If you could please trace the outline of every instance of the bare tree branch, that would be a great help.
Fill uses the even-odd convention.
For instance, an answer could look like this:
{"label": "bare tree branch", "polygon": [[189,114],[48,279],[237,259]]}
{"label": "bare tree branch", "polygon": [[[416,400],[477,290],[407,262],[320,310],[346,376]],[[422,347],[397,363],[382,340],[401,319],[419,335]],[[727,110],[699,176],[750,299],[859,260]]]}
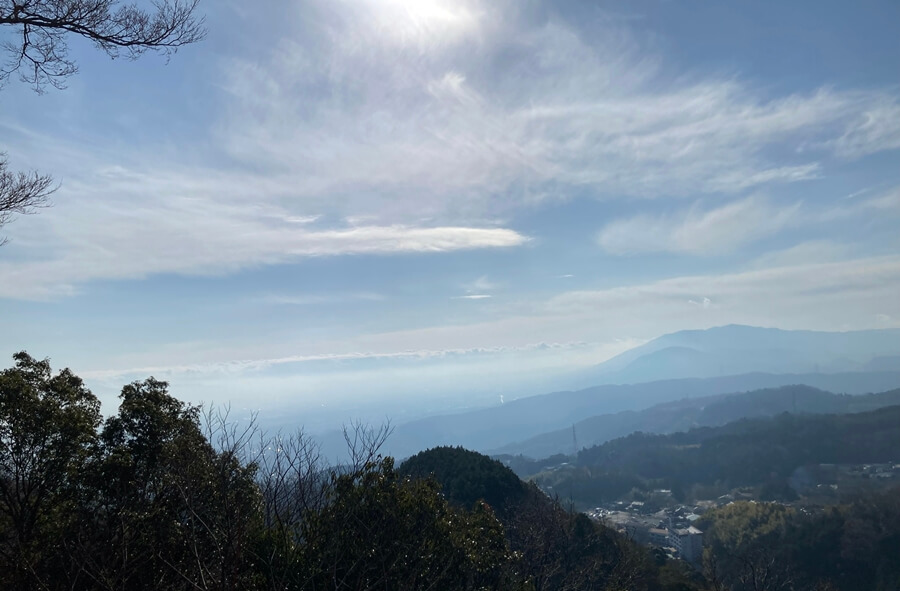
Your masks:
{"label": "bare tree branch", "polygon": [[199,0],[159,0],[153,3],[153,11],[140,8],[135,4],[124,4],[119,0],[0,0],[0,26],[18,27],[19,33],[2,45],[10,56],[4,67],[0,69],[0,86],[16,73],[39,93],[48,85],[63,89],[65,78],[77,72],[77,64],[68,57],[67,37],[73,35],[87,39],[113,58],[124,56],[132,60],[147,51],[161,51],[169,56],[181,46],[196,42],[205,36],[204,19],[195,15]]}
{"label": "bare tree branch", "polygon": [[[5,153],[0,153],[0,228],[10,221],[15,214],[24,215],[32,213],[36,210],[49,205],[49,197],[56,189],[50,176],[36,173],[13,172],[9,170]],[[4,244],[6,239],[0,238],[0,245]]]}
{"label": "bare tree branch", "polygon": [[[195,15],[200,0],[151,0],[152,8],[141,8],[138,3],[127,4],[120,0],[0,0],[0,51],[7,54],[6,62],[0,61],[0,89],[15,74],[40,94],[49,85],[58,89],[64,88],[66,79],[77,72],[77,65],[69,56],[67,40],[73,36],[86,39],[113,58],[122,56],[134,60],[146,51],[156,51],[171,56],[179,47],[199,41],[205,36],[204,17]],[[5,155],[0,153],[0,227],[11,221],[14,214],[28,214],[48,204],[48,198],[56,189],[50,176],[37,173],[9,172]],[[0,237],[0,246],[7,241]]]}
{"label": "bare tree branch", "polygon": [[351,469],[357,470],[374,461],[379,457],[379,451],[394,430],[389,421],[387,421],[377,428],[365,424],[361,421],[356,421],[343,426],[342,430],[350,458]]}

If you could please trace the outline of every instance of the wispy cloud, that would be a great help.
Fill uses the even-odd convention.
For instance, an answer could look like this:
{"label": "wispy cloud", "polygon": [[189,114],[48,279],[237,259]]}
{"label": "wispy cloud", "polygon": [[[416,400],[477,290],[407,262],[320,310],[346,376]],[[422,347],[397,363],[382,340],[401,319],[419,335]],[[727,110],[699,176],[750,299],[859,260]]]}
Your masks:
{"label": "wispy cloud", "polygon": [[[686,76],[674,80],[663,75],[663,57],[645,52],[627,29],[613,26],[587,39],[558,19],[521,19],[522,7],[510,2],[445,2],[447,14],[467,15],[445,21],[437,9],[394,13],[369,3],[306,2],[305,9],[327,14],[322,27],[304,25],[303,34],[284,41],[262,61],[236,60],[228,66],[233,116],[223,121],[219,130],[224,145],[236,156],[264,163],[273,170],[300,170],[297,191],[306,194],[365,186],[372,209],[400,209],[444,215],[466,211],[488,212],[581,188],[595,195],[657,196],[740,191],[763,184],[796,182],[820,176],[823,157],[854,157],[896,147],[891,116],[898,103],[890,91],[843,91],[825,88],[809,92],[770,97],[736,78]],[[429,37],[430,26],[449,34]],[[766,155],[773,147],[780,151],[778,160]]]}
{"label": "wispy cloud", "polygon": [[140,279],[156,273],[175,273],[197,275],[221,274],[256,265],[289,262],[301,257],[359,254],[438,253],[469,249],[514,247],[523,244],[528,238],[512,230],[501,228],[378,226],[306,230],[288,222],[278,224],[253,209],[194,199],[170,199],[139,211],[122,204],[120,209],[105,203],[95,219],[90,218],[92,211],[86,204],[79,204],[66,220],[53,219],[74,225],[64,233],[66,239],[48,254],[9,249],[14,254],[25,254],[19,261],[13,258],[0,262],[0,273],[6,280],[0,284],[0,298],[48,298],[75,293],[81,284],[96,279]]}
{"label": "wispy cloud", "polygon": [[463,288],[468,292],[487,292],[495,290],[500,287],[500,284],[492,280],[486,275],[482,275],[476,279],[463,285]]}
{"label": "wispy cloud", "polygon": [[[633,328],[649,323],[672,327],[711,326],[716,324],[741,323],[754,325],[839,330],[852,326],[856,328],[881,326],[878,315],[895,316],[900,307],[896,294],[900,291],[900,256],[887,256],[825,262],[808,262],[779,266],[715,275],[685,276],[603,290],[569,292],[553,298],[548,304],[550,310],[566,314],[587,314],[599,309],[611,317],[625,316]],[[690,309],[703,312],[705,316],[695,316]],[[708,299],[711,305],[704,309],[702,303]]]}
{"label": "wispy cloud", "polygon": [[[687,72],[673,77],[663,55],[649,51],[620,19],[607,19],[587,38],[549,9],[543,18],[532,18],[523,4],[506,0],[400,1],[307,0],[291,6],[273,37],[234,44],[254,53],[221,57],[222,78],[211,128],[193,144],[103,150],[91,142],[62,141],[20,129],[11,151],[30,154],[65,181],[53,210],[10,226],[0,297],[42,298],[71,294],[91,280],[144,278],[158,273],[198,274],[225,273],[312,256],[440,251],[521,246],[528,237],[488,221],[556,197],[614,199],[741,194],[761,185],[801,182],[824,174],[832,158],[855,158],[900,146],[899,105],[894,89],[842,90],[827,87],[805,92],[772,94],[736,77]],[[740,217],[774,215],[774,223],[787,223],[793,212],[755,198],[717,207],[699,206],[680,217],[637,216],[611,223],[601,234],[600,243],[611,252],[666,250],[697,253],[738,246],[759,237]],[[631,228],[640,240],[623,236]]]}
{"label": "wispy cloud", "polygon": [[798,266],[809,264],[829,263],[847,259],[853,252],[854,248],[850,245],[830,240],[812,240],[799,243],[787,248],[768,252],[756,258],[748,264],[752,267],[760,269],[775,267]]}
{"label": "wispy cloud", "polygon": [[597,241],[605,251],[615,254],[634,254],[650,252],[674,252],[707,255],[726,253],[747,243],[778,232],[796,220],[801,207],[798,203],[779,207],[760,197],[752,196],[717,207],[705,209],[696,204],[687,210],[671,215],[642,215],[611,221],[598,233]]}
{"label": "wispy cloud", "polygon": [[238,359],[219,362],[198,363],[185,365],[160,365],[84,371],[79,374],[88,379],[120,380],[134,376],[165,376],[175,374],[204,374],[237,373],[251,371],[260,371],[281,365],[339,361],[418,359],[438,359],[454,357],[480,356],[529,351],[568,350],[580,349],[586,347],[586,343],[579,342],[567,343],[551,343],[539,342],[526,344],[519,346],[502,346],[444,349],[403,350],[379,352],[371,351],[301,355],[289,355],[281,357],[254,359]]}
{"label": "wispy cloud", "polygon": [[896,149],[900,148],[900,100],[895,96],[883,96],[867,102],[856,114],[854,119],[841,136],[825,143],[828,147],[834,150],[839,156],[850,159],[857,158],[880,151]]}
{"label": "wispy cloud", "polygon": [[707,297],[703,297],[700,301],[696,301],[692,299],[688,299],[688,303],[695,306],[699,306],[700,308],[707,309],[712,306],[712,300]]}
{"label": "wispy cloud", "polygon": [[900,187],[894,187],[862,202],[861,207],[870,211],[876,211],[882,214],[887,214],[900,215]]}
{"label": "wispy cloud", "polygon": [[342,304],[350,302],[377,302],[386,300],[385,296],[381,294],[368,292],[361,292],[359,293],[299,294],[268,294],[254,298],[255,302],[274,305],[306,306],[336,304]]}
{"label": "wispy cloud", "polygon": [[321,218],[321,216],[315,215],[309,216],[286,216],[280,219],[286,222],[291,223],[306,224],[310,224],[315,222]]}
{"label": "wispy cloud", "polygon": [[872,187],[855,192],[845,197],[832,205],[818,208],[811,219],[825,222],[837,220],[845,220],[855,218],[865,218],[871,221],[878,221],[900,215],[900,186],[893,186],[886,189]]}
{"label": "wispy cloud", "polygon": [[452,299],[478,300],[489,299],[493,297],[490,292],[497,290],[500,286],[500,284],[490,279],[486,274],[472,281],[462,285],[466,295],[453,296]]}

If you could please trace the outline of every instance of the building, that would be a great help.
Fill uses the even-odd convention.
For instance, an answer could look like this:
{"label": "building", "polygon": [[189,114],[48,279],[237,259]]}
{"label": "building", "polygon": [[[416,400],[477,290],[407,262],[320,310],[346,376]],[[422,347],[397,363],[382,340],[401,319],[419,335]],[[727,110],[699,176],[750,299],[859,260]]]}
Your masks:
{"label": "building", "polygon": [[696,565],[702,561],[703,539],[703,532],[692,525],[689,528],[669,529],[669,543],[676,551],[676,555],[689,562]]}
{"label": "building", "polygon": [[659,547],[665,547],[669,545],[669,534],[668,530],[659,528],[649,528],[649,544]]}

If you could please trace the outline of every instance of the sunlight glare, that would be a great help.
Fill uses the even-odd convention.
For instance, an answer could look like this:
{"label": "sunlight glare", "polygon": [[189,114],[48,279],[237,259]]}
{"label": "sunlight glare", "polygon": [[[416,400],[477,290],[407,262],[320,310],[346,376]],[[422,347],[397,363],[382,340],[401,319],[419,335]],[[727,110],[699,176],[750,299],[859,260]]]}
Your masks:
{"label": "sunlight glare", "polygon": [[453,37],[471,30],[478,24],[479,11],[474,10],[470,2],[455,0],[370,0],[378,15],[390,23],[388,27],[398,36],[404,39],[411,37],[427,37],[431,39],[446,37]]}

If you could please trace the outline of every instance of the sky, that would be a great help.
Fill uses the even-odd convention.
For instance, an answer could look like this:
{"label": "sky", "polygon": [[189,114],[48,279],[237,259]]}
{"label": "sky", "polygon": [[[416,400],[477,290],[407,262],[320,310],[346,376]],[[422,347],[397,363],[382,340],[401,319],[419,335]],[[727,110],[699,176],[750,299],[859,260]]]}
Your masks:
{"label": "sky", "polygon": [[82,41],[69,43],[80,70],[64,88],[39,95],[14,80],[0,90],[0,146],[14,168],[51,173],[60,185],[51,207],[0,228],[9,241],[0,251],[0,353],[28,352],[82,375],[112,413],[122,384],[151,375],[168,380],[179,398],[300,416],[315,429],[351,414],[405,418],[434,410],[472,406],[567,387],[566,376],[667,332],[736,323],[789,329],[846,330],[900,327],[900,8],[898,2],[797,2],[410,0],[205,1],[201,5],[209,35],[168,59],[112,60]]}

